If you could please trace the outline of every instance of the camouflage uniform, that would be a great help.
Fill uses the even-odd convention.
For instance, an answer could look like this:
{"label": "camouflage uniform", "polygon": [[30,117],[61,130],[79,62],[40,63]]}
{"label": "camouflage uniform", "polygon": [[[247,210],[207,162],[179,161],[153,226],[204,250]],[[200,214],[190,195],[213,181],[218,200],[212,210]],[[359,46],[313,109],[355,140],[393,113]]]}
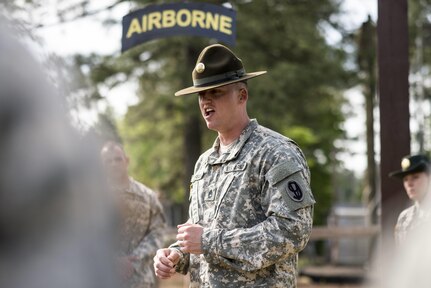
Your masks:
{"label": "camouflage uniform", "polygon": [[424,209],[419,203],[415,203],[415,204],[408,208],[402,211],[399,216],[395,228],[395,239],[398,246],[403,244],[408,238],[409,234],[422,228],[424,228],[423,225],[429,225],[431,222],[431,214],[429,209]]}
{"label": "camouflage uniform", "polygon": [[139,288],[156,287],[156,283],[153,268],[153,258],[157,251],[163,244],[163,234],[165,227],[165,220],[160,202],[158,201],[157,196],[154,192],[144,185],[130,178],[130,184],[127,189],[120,191],[120,205],[121,217],[120,250],[122,256],[135,256],[138,260],[132,262],[135,269],[133,274],[124,286],[134,288]]}
{"label": "camouflage uniform", "polygon": [[[189,220],[203,226],[202,245],[203,254],[197,255],[183,254],[175,270],[184,274],[190,271],[190,287],[296,287],[297,261],[298,252],[304,248],[309,238],[312,226],[312,213],[314,201],[309,184],[309,171],[302,152],[293,141],[273,131],[258,125],[257,120],[251,120],[237,141],[226,153],[219,155],[218,150],[220,144],[217,138],[213,147],[200,156],[191,180]],[[178,247],[175,243],[172,247]]]}

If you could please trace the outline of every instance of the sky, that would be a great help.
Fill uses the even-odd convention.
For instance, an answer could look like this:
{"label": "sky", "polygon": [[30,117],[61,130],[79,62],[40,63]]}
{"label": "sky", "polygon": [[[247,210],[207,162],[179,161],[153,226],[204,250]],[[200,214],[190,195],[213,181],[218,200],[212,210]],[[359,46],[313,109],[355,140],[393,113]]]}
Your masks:
{"label": "sky", "polygon": [[[129,2],[125,2],[108,11],[103,12],[71,22],[57,25],[55,19],[51,19],[46,15],[52,15],[59,4],[54,0],[47,0],[47,7],[41,15],[34,15],[34,20],[39,21],[47,26],[35,30],[35,34],[42,39],[42,46],[46,53],[54,53],[60,56],[68,56],[79,53],[84,54],[94,53],[107,55],[120,53],[121,45],[121,25],[104,26],[103,21],[108,16],[115,19],[120,19],[125,15],[129,13],[132,7]],[[362,174],[366,167],[365,125],[364,106],[364,98],[358,89],[349,89],[345,94],[348,104],[342,109],[352,114],[343,124],[348,136],[357,140],[345,142],[339,145],[346,146],[352,154],[340,154],[341,160],[346,168],[353,171],[358,175]],[[369,14],[375,22],[377,18],[377,0],[343,0],[340,8],[346,13],[339,18],[347,30],[355,30],[366,20]],[[126,113],[128,106],[137,102],[134,92],[137,88],[136,83],[127,83],[111,90],[105,89],[102,93],[107,99],[115,114],[120,117]],[[89,10],[95,11],[108,6],[116,0],[106,0],[104,1],[90,1]],[[328,43],[336,43],[340,38],[336,31],[327,31]],[[65,8],[78,1],[68,0],[66,4],[60,1]],[[92,121],[93,113],[81,116]],[[66,20],[69,15],[65,15]]]}

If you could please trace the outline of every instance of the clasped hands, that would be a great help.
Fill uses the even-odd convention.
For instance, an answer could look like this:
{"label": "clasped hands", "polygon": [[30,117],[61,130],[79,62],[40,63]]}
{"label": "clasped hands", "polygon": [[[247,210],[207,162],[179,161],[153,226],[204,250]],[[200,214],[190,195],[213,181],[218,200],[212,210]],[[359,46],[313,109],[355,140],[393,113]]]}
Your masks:
{"label": "clasped hands", "polygon": [[[181,251],[184,253],[198,254],[202,254],[201,239],[203,232],[203,227],[197,224],[192,224],[188,222],[177,226],[178,230],[176,238]],[[179,261],[181,255],[179,253],[176,249],[170,248],[165,248],[158,250],[154,258],[154,267],[156,276],[161,279],[167,279],[175,274],[175,266]]]}
{"label": "clasped hands", "polygon": [[176,238],[178,244],[181,248],[181,251],[185,253],[198,254],[202,254],[201,239],[203,232],[203,227],[197,224],[186,223],[177,226],[178,230]]}

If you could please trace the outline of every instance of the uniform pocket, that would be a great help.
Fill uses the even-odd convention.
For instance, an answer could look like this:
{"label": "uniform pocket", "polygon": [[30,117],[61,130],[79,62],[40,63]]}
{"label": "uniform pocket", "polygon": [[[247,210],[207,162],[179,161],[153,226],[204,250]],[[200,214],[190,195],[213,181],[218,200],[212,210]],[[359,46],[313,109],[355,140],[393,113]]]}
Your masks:
{"label": "uniform pocket", "polygon": [[199,201],[198,192],[202,187],[203,183],[202,178],[204,177],[204,173],[203,172],[192,174],[190,187],[189,204],[190,208],[189,209],[189,216],[192,221],[192,223],[196,224],[200,221],[199,214]]}
{"label": "uniform pocket", "polygon": [[224,199],[230,188],[232,183],[235,179],[241,177],[245,170],[246,170],[247,164],[248,163],[238,163],[232,164],[230,163],[223,167],[223,179],[220,183],[219,190],[220,188],[220,193],[218,199],[215,209],[214,214],[214,218],[216,218],[218,214],[220,207],[222,204]]}

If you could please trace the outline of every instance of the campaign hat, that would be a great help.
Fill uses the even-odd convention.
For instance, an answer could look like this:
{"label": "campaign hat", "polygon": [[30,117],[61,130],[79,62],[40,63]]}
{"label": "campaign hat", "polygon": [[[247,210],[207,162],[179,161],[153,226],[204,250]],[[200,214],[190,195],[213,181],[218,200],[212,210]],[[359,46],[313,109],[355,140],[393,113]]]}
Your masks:
{"label": "campaign hat", "polygon": [[192,73],[193,86],[180,90],[175,93],[175,96],[180,96],[192,94],[230,84],[243,81],[265,74],[268,71],[262,71],[247,73],[240,58],[239,58],[228,48],[220,44],[214,44],[203,49],[198,58]]}
{"label": "campaign hat", "polygon": [[401,170],[394,171],[389,174],[390,177],[402,178],[407,175],[410,174],[420,172],[429,172],[430,161],[428,157],[426,155],[418,154],[416,155],[409,155],[402,158],[401,163]]}

